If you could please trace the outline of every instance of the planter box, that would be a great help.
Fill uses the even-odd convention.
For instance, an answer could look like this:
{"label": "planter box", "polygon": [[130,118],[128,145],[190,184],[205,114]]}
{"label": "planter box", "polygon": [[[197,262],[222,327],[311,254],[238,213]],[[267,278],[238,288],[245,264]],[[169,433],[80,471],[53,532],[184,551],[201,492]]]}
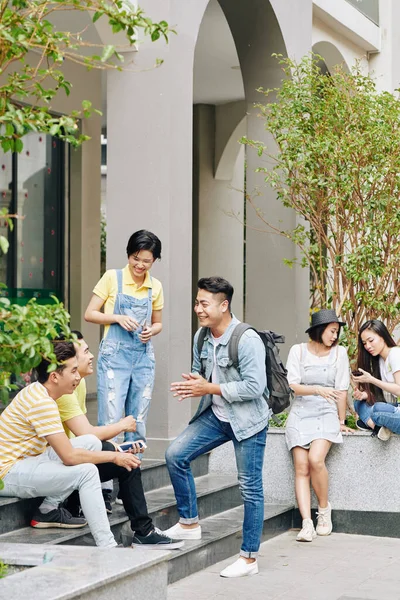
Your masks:
{"label": "planter box", "polygon": [[[392,513],[398,513],[400,523],[400,506],[397,500],[400,496],[400,479],[399,474],[400,452],[400,436],[393,435],[388,442],[382,442],[377,437],[371,438],[370,433],[358,432],[344,435],[343,444],[333,444],[327,458],[327,466],[330,478],[330,500],[335,510],[352,511],[372,511]],[[268,432],[263,472],[266,502],[295,505],[294,484],[294,472],[291,454],[286,448],[284,430],[271,428]],[[232,444],[226,444],[211,452],[209,467],[210,472],[225,474],[237,472]],[[312,505],[316,508],[317,504],[314,496]]]}

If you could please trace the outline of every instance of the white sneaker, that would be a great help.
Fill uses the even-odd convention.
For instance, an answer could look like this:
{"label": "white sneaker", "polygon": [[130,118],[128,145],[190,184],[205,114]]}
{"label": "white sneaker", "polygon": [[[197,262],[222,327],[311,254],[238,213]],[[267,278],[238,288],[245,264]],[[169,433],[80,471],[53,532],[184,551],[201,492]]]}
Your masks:
{"label": "white sneaker", "polygon": [[317,535],[322,536],[326,536],[331,534],[332,530],[332,526],[331,515],[332,509],[330,504],[328,501],[328,506],[325,508],[318,507],[317,518],[317,524],[316,531]]}
{"label": "white sneaker", "polygon": [[249,576],[253,575],[258,574],[258,564],[257,560],[251,563],[248,563],[241,557],[235,561],[235,562],[224,569],[220,573],[221,577],[231,578]]}
{"label": "white sneaker", "polygon": [[201,526],[199,525],[195,528],[188,529],[183,527],[179,522],[167,530],[163,531],[164,535],[166,535],[174,539],[182,540],[198,540],[202,538],[201,531]]}
{"label": "white sneaker", "polygon": [[312,519],[303,519],[302,524],[302,528],[298,535],[297,534],[296,540],[302,542],[312,542],[313,539],[317,537],[317,533],[316,533]]}
{"label": "white sneaker", "polygon": [[378,438],[382,441],[388,441],[392,435],[392,431],[387,428],[383,426],[382,426],[379,431],[377,435]]}

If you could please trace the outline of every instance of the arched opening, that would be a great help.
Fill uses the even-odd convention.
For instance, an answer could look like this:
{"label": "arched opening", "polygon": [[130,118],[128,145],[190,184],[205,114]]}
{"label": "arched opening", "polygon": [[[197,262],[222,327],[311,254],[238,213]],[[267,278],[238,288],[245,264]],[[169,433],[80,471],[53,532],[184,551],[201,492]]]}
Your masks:
{"label": "arched opening", "polygon": [[[224,0],[210,0],[201,23],[195,52],[194,69],[194,91],[193,252],[193,288],[199,276],[217,274],[228,278],[235,286],[234,313],[259,327],[279,327],[279,320],[286,327],[290,326],[286,313],[292,312],[289,319],[296,330],[296,312],[293,307],[297,276],[281,267],[283,258],[294,251],[288,242],[259,232],[260,224],[256,215],[249,211],[246,216],[244,194],[246,165],[246,189],[251,193],[257,187],[261,191],[257,199],[263,212],[274,211],[274,218],[292,227],[295,223],[295,216],[278,202],[274,192],[263,185],[262,177],[254,171],[261,161],[253,152],[247,152],[238,142],[243,133],[252,139],[265,140],[263,121],[258,118],[254,103],[262,101],[262,97],[257,91],[258,87],[270,88],[279,87],[283,73],[273,53],[287,55],[286,46],[272,2],[261,0],[248,0],[245,5]],[[269,284],[270,278],[274,280],[274,290]],[[236,219],[228,215],[236,212]]]}
{"label": "arched opening", "polygon": [[327,70],[329,73],[335,66],[342,65],[345,71],[349,72],[349,68],[345,59],[341,52],[337,48],[332,42],[321,41],[314,44],[313,48],[313,52],[323,57],[323,64],[320,65],[322,70]]}

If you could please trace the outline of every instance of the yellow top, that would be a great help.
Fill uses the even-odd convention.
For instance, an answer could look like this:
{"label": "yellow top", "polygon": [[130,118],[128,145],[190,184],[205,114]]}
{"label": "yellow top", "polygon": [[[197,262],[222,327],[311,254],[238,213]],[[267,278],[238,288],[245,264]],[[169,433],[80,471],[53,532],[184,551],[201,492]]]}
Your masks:
{"label": "yellow top", "polygon": [[[164,302],[162,283],[154,277],[151,278],[148,270],[143,283],[140,287],[133,281],[128,265],[124,268],[122,277],[123,283],[123,293],[138,299],[145,299],[148,295],[148,289],[152,287],[152,305],[153,311],[163,310]],[[106,271],[100,280],[96,285],[93,291],[94,294],[105,300],[104,309],[104,314],[113,314],[116,297],[118,290],[118,286],[116,270],[112,269]],[[108,331],[109,325],[105,325],[104,338]]]}
{"label": "yellow top", "polygon": [[45,436],[64,432],[56,402],[49,395],[46,388],[38,381],[22,389],[6,408],[0,416],[0,478],[4,477],[17,461],[42,454],[48,445]]}
{"label": "yellow top", "polygon": [[82,378],[79,384],[72,394],[62,396],[56,400],[62,423],[66,434],[69,438],[74,438],[75,436],[68,428],[65,424],[65,421],[87,413],[86,404],[86,383],[84,378]]}

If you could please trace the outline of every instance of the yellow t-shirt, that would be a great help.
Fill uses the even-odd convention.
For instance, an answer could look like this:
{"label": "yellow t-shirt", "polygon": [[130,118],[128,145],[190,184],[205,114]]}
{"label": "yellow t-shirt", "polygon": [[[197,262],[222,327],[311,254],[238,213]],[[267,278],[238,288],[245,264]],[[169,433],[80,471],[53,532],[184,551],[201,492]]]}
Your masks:
{"label": "yellow t-shirt", "polygon": [[66,435],[70,438],[74,438],[75,436],[68,428],[65,424],[65,421],[87,413],[86,402],[86,383],[84,378],[82,378],[79,384],[72,394],[62,396],[56,400],[61,419]]}
{"label": "yellow t-shirt", "polygon": [[[145,299],[148,295],[148,289],[152,287],[152,307],[153,311],[163,310],[164,302],[163,290],[161,282],[155,278],[151,276],[148,270],[143,283],[140,287],[133,281],[128,264],[123,270],[122,278],[123,284],[123,293],[138,299]],[[112,269],[106,271],[100,280],[96,285],[93,291],[94,294],[105,300],[104,309],[104,314],[113,314],[116,297],[118,290],[118,286],[116,270]],[[106,325],[104,335],[106,335],[110,325]]]}
{"label": "yellow t-shirt", "polygon": [[64,432],[56,402],[49,395],[46,388],[36,381],[20,391],[0,416],[0,478],[4,477],[17,461],[42,454],[48,445],[45,436]]}

